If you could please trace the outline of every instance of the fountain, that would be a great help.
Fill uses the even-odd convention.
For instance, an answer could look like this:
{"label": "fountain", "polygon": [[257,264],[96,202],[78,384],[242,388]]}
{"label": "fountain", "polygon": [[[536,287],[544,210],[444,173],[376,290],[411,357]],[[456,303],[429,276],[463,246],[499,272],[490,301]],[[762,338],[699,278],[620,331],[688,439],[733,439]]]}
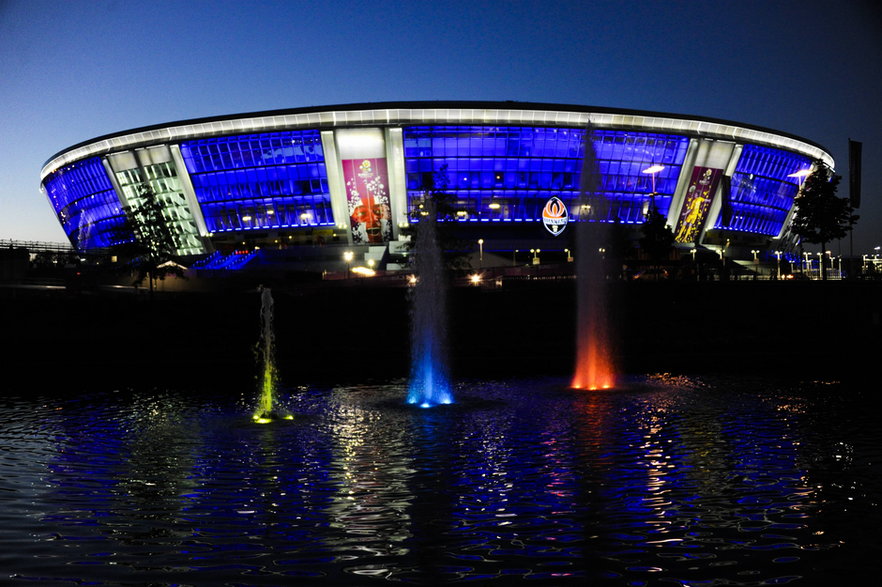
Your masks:
{"label": "fountain", "polygon": [[453,397],[446,371],[446,303],[443,261],[437,235],[437,212],[434,199],[430,196],[424,201],[422,216],[416,230],[415,261],[416,279],[411,292],[411,373],[407,399],[407,403],[425,407],[453,403]]}
{"label": "fountain", "polygon": [[276,419],[294,419],[291,415],[279,410],[276,405],[275,395],[278,376],[274,358],[274,346],[275,340],[273,327],[274,301],[270,289],[261,287],[261,307],[260,311],[261,323],[261,333],[257,348],[260,366],[260,391],[258,405],[253,415],[253,420],[258,423],[268,423]]}
{"label": "fountain", "polygon": [[[597,390],[612,388],[615,384],[615,373],[611,342],[606,284],[602,257],[598,252],[606,243],[605,233],[606,225],[599,221],[605,217],[606,200],[598,191],[598,177],[592,132],[589,126],[585,131],[580,191],[576,228],[576,254],[575,258],[577,319],[576,326],[576,362],[571,387],[575,389]],[[591,217],[597,220],[590,222]]]}

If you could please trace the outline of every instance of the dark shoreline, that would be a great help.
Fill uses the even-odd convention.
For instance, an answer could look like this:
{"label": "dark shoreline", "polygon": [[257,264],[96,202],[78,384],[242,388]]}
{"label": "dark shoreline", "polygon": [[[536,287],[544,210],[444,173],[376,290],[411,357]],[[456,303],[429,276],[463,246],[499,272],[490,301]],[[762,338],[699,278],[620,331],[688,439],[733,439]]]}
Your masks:
{"label": "dark shoreline", "polygon": [[[765,374],[801,378],[860,379],[874,374],[882,345],[880,318],[881,282],[613,282],[610,297],[620,368],[624,373],[668,372],[698,374]],[[79,291],[0,288],[7,365],[22,375],[18,380],[40,388],[49,385],[75,390],[100,385],[248,386],[254,382],[256,370],[253,349],[259,333],[259,295],[255,287],[211,292],[159,292],[151,302],[145,292]],[[409,357],[409,307],[406,288],[355,283],[274,285],[277,358],[283,383],[384,381],[407,376]],[[571,280],[507,282],[502,288],[456,287],[449,291],[449,349],[452,378],[569,375],[574,351],[574,288]]]}

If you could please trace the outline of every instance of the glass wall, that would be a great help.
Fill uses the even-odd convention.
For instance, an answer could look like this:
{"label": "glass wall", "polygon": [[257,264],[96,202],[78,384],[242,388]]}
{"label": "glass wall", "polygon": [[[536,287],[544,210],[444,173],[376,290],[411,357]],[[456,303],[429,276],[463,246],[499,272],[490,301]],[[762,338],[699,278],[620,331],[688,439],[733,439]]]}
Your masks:
{"label": "glass wall", "polygon": [[320,135],[318,130],[305,130],[243,135],[195,140],[181,143],[180,147],[209,231],[216,232],[313,226],[334,226],[334,220]]}
{"label": "glass wall", "polygon": [[205,250],[199,238],[196,224],[181,189],[181,184],[172,162],[163,162],[122,171],[116,173],[118,183],[130,206],[138,206],[143,200],[139,190],[142,185],[149,186],[161,204],[163,217],[173,236],[176,249],[175,253],[179,255],[203,254]]}
{"label": "glass wall", "polygon": [[133,240],[133,236],[125,224],[125,214],[100,159],[95,157],[74,163],[58,170],[45,179],[43,186],[65,232],[73,245],[79,249],[106,247]]}
{"label": "glass wall", "polygon": [[788,175],[800,170],[809,168],[812,162],[806,157],[777,149],[747,144],[743,149],[731,181],[730,199],[725,202],[714,228],[757,233],[775,237],[780,233],[798,190],[800,179]]}
{"label": "glass wall", "polygon": [[[409,206],[415,206],[437,173],[443,174],[444,191],[455,195],[455,220],[467,222],[522,222],[541,221],[541,211],[549,197],[558,196],[571,208],[580,194],[584,130],[537,127],[439,126],[404,127],[405,164]],[[649,133],[618,131],[594,131],[594,146],[601,179],[599,189],[610,205],[604,220],[612,221],[617,218],[626,223],[643,223],[645,210],[653,190],[653,176],[642,172],[655,163],[666,166],[655,178],[656,205],[663,214],[667,213],[689,142],[687,137]]]}

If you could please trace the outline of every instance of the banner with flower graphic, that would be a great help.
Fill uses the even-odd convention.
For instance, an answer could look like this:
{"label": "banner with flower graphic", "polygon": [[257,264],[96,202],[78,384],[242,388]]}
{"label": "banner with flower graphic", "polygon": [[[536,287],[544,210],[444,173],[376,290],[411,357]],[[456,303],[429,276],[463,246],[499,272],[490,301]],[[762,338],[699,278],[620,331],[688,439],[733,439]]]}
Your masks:
{"label": "banner with flower graphic", "polygon": [[354,243],[382,243],[392,240],[392,221],[388,189],[388,181],[387,164],[385,158],[342,159],[343,172],[346,189],[350,225]]}

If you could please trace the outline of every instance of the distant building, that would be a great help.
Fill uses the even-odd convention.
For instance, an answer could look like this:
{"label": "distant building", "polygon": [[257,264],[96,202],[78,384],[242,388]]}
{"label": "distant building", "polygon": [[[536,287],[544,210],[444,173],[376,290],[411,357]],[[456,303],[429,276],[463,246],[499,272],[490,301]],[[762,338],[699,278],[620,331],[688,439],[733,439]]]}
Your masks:
{"label": "distant building", "polygon": [[238,249],[288,250],[320,247],[329,258],[339,259],[339,247],[354,248],[361,256],[377,258],[400,249],[403,228],[419,219],[419,204],[427,186],[439,178],[445,192],[452,195],[448,218],[464,241],[482,239],[483,251],[504,255],[534,247],[563,248],[566,224],[585,216],[579,209],[586,128],[592,127],[596,191],[604,205],[589,214],[592,221],[641,225],[652,203],[666,217],[681,247],[786,249],[791,244],[788,229],[800,183],[816,159],[833,166],[831,154],[817,144],[792,135],[745,124],[681,115],[564,105],[509,102],[399,102],[303,108],[182,121],[126,131],[82,142],[51,157],[42,170],[41,185],[72,245],[84,251],[133,240],[124,209],[139,202],[139,185],[148,184],[161,200],[181,255],[218,255]]}

